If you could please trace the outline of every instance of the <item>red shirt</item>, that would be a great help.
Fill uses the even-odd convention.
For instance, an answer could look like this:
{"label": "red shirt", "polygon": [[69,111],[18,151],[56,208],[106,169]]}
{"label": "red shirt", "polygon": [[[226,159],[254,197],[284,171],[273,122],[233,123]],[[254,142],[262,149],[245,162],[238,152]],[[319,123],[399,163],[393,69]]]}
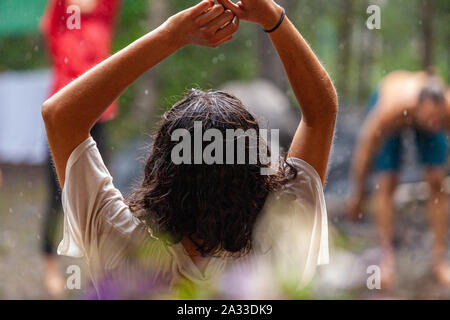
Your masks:
{"label": "red shirt", "polygon": [[[119,0],[99,0],[95,9],[90,14],[81,14],[80,21],[80,29],[68,29],[66,20],[74,14],[71,12],[67,13],[67,0],[51,0],[43,17],[41,26],[45,37],[52,62],[53,81],[51,91],[51,96],[55,93],[88,70],[108,57],[110,54],[115,18],[119,7]],[[118,111],[117,102],[114,102],[105,112],[99,120],[103,122],[114,118]]]}

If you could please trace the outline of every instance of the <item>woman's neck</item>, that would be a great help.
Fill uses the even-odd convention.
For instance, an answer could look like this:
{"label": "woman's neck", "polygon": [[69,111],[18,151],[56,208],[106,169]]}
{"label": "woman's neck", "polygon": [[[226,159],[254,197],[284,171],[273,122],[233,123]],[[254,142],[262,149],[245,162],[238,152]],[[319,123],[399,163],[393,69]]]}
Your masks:
{"label": "woman's neck", "polygon": [[204,257],[197,249],[197,247],[192,240],[187,237],[184,237],[181,241],[182,244],[191,259],[196,266],[201,270],[202,270],[206,263],[209,259],[208,257]]}

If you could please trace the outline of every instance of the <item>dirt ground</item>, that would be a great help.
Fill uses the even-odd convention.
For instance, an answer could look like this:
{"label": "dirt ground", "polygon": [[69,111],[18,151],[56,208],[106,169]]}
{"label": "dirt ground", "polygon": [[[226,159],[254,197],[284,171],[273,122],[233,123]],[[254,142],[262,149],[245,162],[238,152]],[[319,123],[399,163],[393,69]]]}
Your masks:
{"label": "dirt ground", "polygon": [[[3,186],[0,190],[0,299],[45,299],[49,298],[43,286],[43,265],[40,253],[41,237],[41,228],[43,221],[46,195],[45,182],[45,170],[41,167],[30,167],[2,166],[4,179]],[[82,259],[65,258],[59,258],[62,277],[66,277],[65,271],[69,265],[79,265],[84,272],[85,265]],[[79,290],[67,290],[67,298],[82,298],[83,292]],[[85,285],[86,277],[83,277],[83,284]],[[58,229],[62,231],[62,220],[61,225]],[[60,240],[60,234],[56,237]]]}
{"label": "dirt ground", "polygon": [[[398,279],[396,289],[390,292],[382,290],[369,290],[366,285],[368,266],[378,264],[380,255],[371,216],[366,216],[360,224],[348,223],[344,218],[343,196],[328,196],[327,202],[331,235],[331,264],[320,269],[312,285],[312,298],[371,299],[450,299],[450,288],[445,288],[436,283],[430,269],[430,253],[433,240],[426,222],[423,203],[413,203],[399,209],[396,232],[397,264]],[[29,167],[3,166],[4,184],[0,192],[0,299],[49,299],[44,289],[43,280],[42,258],[40,254],[41,232],[46,197],[45,180],[45,170],[41,167]],[[81,290],[67,290],[66,299],[78,299],[86,297],[86,289],[89,285],[85,265],[82,259],[59,257],[61,272],[64,277],[69,277],[65,272],[70,265],[77,265],[81,267],[83,279]]]}
{"label": "dirt ground", "polygon": [[[441,286],[436,280],[431,269],[431,251],[433,243],[433,236],[428,225],[425,208],[426,203],[422,201],[414,201],[397,205],[394,243],[396,251],[396,280],[394,288],[390,291],[373,289],[368,289],[367,280],[369,276],[368,267],[380,265],[381,254],[378,244],[370,199],[368,202],[366,215],[358,223],[350,222],[345,218],[346,211],[345,197],[333,195],[327,195],[327,202],[330,230],[330,241],[332,245],[330,251],[330,265],[320,268],[313,284],[314,294],[320,298],[385,299],[450,299],[450,287]],[[447,239],[447,259],[450,259],[450,239]]]}

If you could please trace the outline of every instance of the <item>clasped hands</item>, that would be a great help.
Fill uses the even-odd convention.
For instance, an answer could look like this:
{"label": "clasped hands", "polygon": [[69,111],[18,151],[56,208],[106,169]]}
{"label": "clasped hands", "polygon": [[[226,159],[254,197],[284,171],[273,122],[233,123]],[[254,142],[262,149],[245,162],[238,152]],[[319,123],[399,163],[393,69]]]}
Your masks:
{"label": "clasped hands", "polygon": [[204,0],[195,6],[180,12],[169,18],[163,26],[165,27],[170,34],[171,39],[180,47],[193,44],[215,48],[231,40],[234,34],[238,31],[240,20],[251,22],[259,25],[264,29],[270,29],[276,25],[282,13],[282,8],[272,0],[243,0],[237,3],[230,0],[217,0],[217,4],[214,0]]}

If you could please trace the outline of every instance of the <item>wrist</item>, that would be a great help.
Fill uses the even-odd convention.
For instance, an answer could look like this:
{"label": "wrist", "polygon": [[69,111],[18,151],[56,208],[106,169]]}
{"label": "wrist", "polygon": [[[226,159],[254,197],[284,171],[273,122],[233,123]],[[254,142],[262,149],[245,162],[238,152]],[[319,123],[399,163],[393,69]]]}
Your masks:
{"label": "wrist", "polygon": [[282,7],[277,4],[274,1],[270,8],[269,8],[268,12],[269,13],[264,16],[264,20],[259,23],[260,27],[261,27],[265,30],[270,30],[274,28],[280,20],[280,19],[282,15],[283,11]]}
{"label": "wrist", "polygon": [[173,16],[172,16],[162,24],[159,28],[164,37],[167,41],[168,45],[174,50],[176,50],[180,49],[185,46],[188,45],[186,38],[183,34],[183,33],[179,31],[177,27],[177,23],[174,18]]}

